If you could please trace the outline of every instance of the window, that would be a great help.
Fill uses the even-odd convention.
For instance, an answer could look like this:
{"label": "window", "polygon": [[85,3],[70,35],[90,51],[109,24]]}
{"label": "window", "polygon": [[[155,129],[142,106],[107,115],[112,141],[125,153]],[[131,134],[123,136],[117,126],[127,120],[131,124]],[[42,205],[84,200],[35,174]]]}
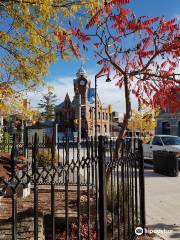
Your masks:
{"label": "window", "polygon": [[84,119],[86,116],[85,108],[83,106],[81,109],[81,117]]}
{"label": "window", "polygon": [[107,125],[104,125],[104,130],[106,134],[107,131]]}
{"label": "window", "polygon": [[153,142],[152,140],[152,145],[157,145],[162,146],[163,145],[161,140],[160,137],[156,137],[158,136],[154,137]]}
{"label": "window", "polygon": [[108,120],[108,113],[106,113],[106,120]]}
{"label": "window", "polygon": [[89,111],[90,115],[90,120],[92,117],[92,109],[91,107]]}
{"label": "window", "polygon": [[180,120],[178,123],[178,136],[180,136]]}
{"label": "window", "polygon": [[85,112],[81,112],[81,118],[83,118],[84,120],[85,116]]}
{"label": "window", "polygon": [[97,130],[100,134],[100,125],[97,125]]}
{"label": "window", "polygon": [[98,119],[101,119],[101,115],[99,111],[98,114]]}
{"label": "window", "polygon": [[162,125],[162,134],[165,135],[170,135],[170,123],[168,122],[163,122]]}
{"label": "window", "polygon": [[173,136],[171,137],[161,137],[162,141],[163,141],[164,145],[180,145],[180,137]]}

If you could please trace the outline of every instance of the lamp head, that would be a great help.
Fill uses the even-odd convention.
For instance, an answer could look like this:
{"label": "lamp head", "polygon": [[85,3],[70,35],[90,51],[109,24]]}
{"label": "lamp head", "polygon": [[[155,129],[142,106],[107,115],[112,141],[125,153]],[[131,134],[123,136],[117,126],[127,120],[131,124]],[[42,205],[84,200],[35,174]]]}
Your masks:
{"label": "lamp head", "polygon": [[108,77],[107,76],[106,82],[111,82],[111,79]]}

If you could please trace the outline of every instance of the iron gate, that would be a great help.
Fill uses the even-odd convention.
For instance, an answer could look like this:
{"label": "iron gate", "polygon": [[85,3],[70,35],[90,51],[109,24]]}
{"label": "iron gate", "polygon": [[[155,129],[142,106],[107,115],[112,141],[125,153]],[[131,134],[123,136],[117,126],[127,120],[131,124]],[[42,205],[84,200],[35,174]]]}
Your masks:
{"label": "iron gate", "polygon": [[[9,175],[5,177],[0,177],[0,239],[49,239],[92,239],[108,240],[113,239],[131,240],[135,238],[135,227],[145,227],[144,179],[144,166],[141,140],[136,140],[131,148],[127,147],[126,142],[121,140],[121,156],[116,159],[114,154],[116,150],[116,142],[100,135],[97,142],[92,138],[83,139],[80,146],[74,139],[64,139],[55,143],[53,138],[51,143],[38,144],[38,137],[36,133],[32,144],[27,146],[20,146],[25,148],[28,158],[23,162],[19,160],[19,148],[14,135],[9,171]],[[25,191],[30,193],[24,195]]]}

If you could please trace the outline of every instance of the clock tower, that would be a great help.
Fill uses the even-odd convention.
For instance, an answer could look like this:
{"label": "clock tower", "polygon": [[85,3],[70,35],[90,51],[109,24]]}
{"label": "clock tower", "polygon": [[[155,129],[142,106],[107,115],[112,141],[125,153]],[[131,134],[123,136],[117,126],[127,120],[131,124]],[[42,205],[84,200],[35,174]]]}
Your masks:
{"label": "clock tower", "polygon": [[90,84],[87,79],[87,74],[85,70],[81,67],[78,71],[76,75],[77,77],[74,81],[74,88],[75,96],[78,97],[80,93],[81,97],[81,101],[82,105],[86,105],[87,103],[87,97],[88,89],[90,86]]}

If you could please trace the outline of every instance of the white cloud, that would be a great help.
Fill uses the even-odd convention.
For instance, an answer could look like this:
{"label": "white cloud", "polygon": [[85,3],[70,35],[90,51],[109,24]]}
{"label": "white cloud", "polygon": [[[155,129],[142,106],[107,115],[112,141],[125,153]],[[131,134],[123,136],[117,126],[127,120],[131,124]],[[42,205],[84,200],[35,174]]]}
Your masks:
{"label": "white cloud", "polygon": [[[115,80],[111,82],[105,82],[105,78],[101,77],[103,78],[98,78],[97,83],[97,92],[100,98],[103,105],[106,106],[111,103],[114,111],[117,111],[121,113],[125,112],[125,107],[124,90],[120,89],[116,86],[115,85],[116,81]],[[54,80],[51,84],[54,88],[54,92],[57,96],[57,100],[58,98],[57,104],[61,103],[64,99],[67,91],[72,101],[74,94],[73,79],[77,76],[73,75],[72,76],[64,77],[58,77],[60,78]],[[28,94],[28,98],[30,102],[30,105],[34,107],[38,104],[43,95],[43,94],[47,93],[47,89],[43,88],[42,87],[41,91],[34,93],[30,93]],[[94,76],[96,75],[91,72],[92,73],[88,74],[88,79],[91,80],[91,87],[94,87]],[[132,106],[133,108],[137,106],[136,100],[133,96],[132,99]]]}

